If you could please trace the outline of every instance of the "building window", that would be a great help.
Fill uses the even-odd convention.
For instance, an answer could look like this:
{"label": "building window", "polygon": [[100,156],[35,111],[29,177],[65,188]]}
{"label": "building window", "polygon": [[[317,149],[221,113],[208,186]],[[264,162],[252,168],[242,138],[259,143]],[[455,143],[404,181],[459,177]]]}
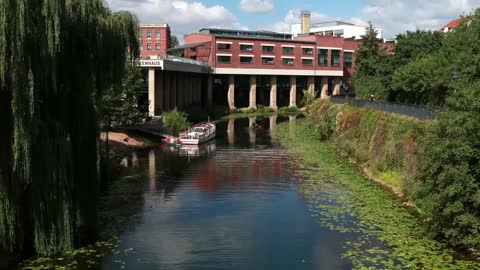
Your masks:
{"label": "building window", "polygon": [[302,48],[302,54],[307,55],[313,55],[313,48]]}
{"label": "building window", "polygon": [[262,46],[262,52],[267,53],[273,53],[274,51],[274,46]]}
{"label": "building window", "polygon": [[149,30],[147,32],[147,38],[151,38],[152,36],[152,32],[153,31]]}
{"label": "building window", "polygon": [[141,39],[142,37],[143,39],[143,30],[140,30],[139,34]]}
{"label": "building window", "polygon": [[326,49],[320,49],[319,52],[319,59],[318,57],[319,65],[322,66],[328,66],[328,50]]}
{"label": "building window", "polygon": [[340,57],[341,51],[339,50],[332,50],[331,53],[332,54],[331,57],[331,62],[332,66],[340,66]]}
{"label": "building window", "polygon": [[139,50],[142,51],[143,51],[143,42],[144,41],[140,40],[139,45]]}
{"label": "building window", "polygon": [[286,54],[293,54],[294,52],[294,47],[283,47],[282,50],[283,48],[283,53]]}
{"label": "building window", "polygon": [[243,51],[249,52],[253,52],[253,45],[241,44],[240,46],[240,50]]}
{"label": "building window", "polygon": [[159,51],[160,49],[160,43],[156,43],[156,50]]}
{"label": "building window", "polygon": [[218,63],[230,63],[231,61],[231,56],[218,56]]}
{"label": "building window", "polygon": [[350,68],[353,66],[353,52],[344,52],[344,63],[345,67]]}
{"label": "building window", "polygon": [[305,65],[313,65],[313,59],[302,59],[302,64]]}
{"label": "building window", "polygon": [[241,56],[240,59],[240,63],[245,64],[252,64],[253,62],[253,57],[247,56]]}
{"label": "building window", "polygon": [[292,58],[283,58],[283,64],[286,65],[293,65],[294,63],[294,59]]}
{"label": "building window", "polygon": [[268,65],[274,64],[274,58],[272,57],[262,57],[262,63],[265,64],[270,64]]}
{"label": "building window", "polygon": [[217,48],[218,50],[227,51],[231,50],[231,44],[222,43],[218,43],[220,44],[217,44]]}
{"label": "building window", "polygon": [[161,35],[160,37],[160,30],[156,30],[156,39],[160,39]]}
{"label": "building window", "polygon": [[151,43],[147,43],[147,50],[150,51],[152,50],[152,44]]}

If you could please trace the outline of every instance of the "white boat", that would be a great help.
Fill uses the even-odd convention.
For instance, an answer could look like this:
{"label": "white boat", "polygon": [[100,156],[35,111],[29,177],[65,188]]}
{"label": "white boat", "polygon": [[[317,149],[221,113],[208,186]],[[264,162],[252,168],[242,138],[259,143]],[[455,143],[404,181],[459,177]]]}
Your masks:
{"label": "white boat", "polygon": [[210,140],[214,138],[216,134],[216,125],[211,122],[203,122],[205,123],[200,123],[193,126],[186,131],[180,133],[180,142],[184,145],[197,145]]}

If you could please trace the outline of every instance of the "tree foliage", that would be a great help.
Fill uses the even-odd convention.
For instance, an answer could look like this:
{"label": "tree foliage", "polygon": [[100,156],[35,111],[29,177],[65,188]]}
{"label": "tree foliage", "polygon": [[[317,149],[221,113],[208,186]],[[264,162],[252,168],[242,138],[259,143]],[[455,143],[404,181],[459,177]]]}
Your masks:
{"label": "tree foliage", "polygon": [[362,44],[356,52],[356,58],[355,62],[356,70],[352,78],[352,82],[356,90],[357,94],[361,98],[365,98],[372,95],[377,99],[381,99],[383,100],[388,98],[388,93],[387,89],[389,82],[389,75],[391,72],[391,68],[389,64],[390,55],[384,50],[379,47],[378,32],[371,23],[370,23],[364,36],[362,36],[363,41]]}
{"label": "tree foliage", "polygon": [[190,125],[189,121],[187,120],[187,116],[186,114],[175,109],[175,110],[168,112],[167,112],[162,115],[164,120],[164,125],[173,136],[178,136],[180,132],[186,130]]}
{"label": "tree foliage", "polygon": [[1,125],[0,134],[0,249],[20,255],[29,249],[43,255],[50,255],[71,249],[79,239],[75,237],[81,231],[84,236],[92,235],[96,224],[96,204],[95,195],[98,190],[98,137],[97,107],[103,93],[123,79],[127,57],[133,59],[138,56],[138,21],[135,16],[127,12],[112,13],[102,0],[0,0],[0,120]]}
{"label": "tree foliage", "polygon": [[171,48],[175,48],[179,46],[180,44],[178,39],[177,36],[176,36],[172,34],[170,36],[171,41],[169,42],[171,43],[170,46]]}
{"label": "tree foliage", "polygon": [[480,191],[480,80],[473,84],[464,85],[460,84],[456,87],[459,89],[448,98],[444,111],[434,129],[427,138],[427,144],[425,153],[421,160],[423,177],[416,194],[417,199],[421,206],[433,216],[430,224],[433,234],[447,239],[452,245],[471,246],[480,247]]}
{"label": "tree foliage", "polygon": [[100,126],[108,131],[113,125],[131,125],[141,120],[144,116],[139,107],[139,98],[144,85],[144,79],[141,70],[135,62],[131,62],[127,65],[125,76],[120,85],[115,85],[106,90],[102,96],[99,108],[100,110]]}

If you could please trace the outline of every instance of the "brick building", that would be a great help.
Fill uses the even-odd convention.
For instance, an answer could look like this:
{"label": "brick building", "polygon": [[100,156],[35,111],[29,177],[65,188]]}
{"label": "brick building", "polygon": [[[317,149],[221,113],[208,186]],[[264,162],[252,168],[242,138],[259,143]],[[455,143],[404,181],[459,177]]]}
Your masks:
{"label": "brick building", "polygon": [[170,27],[166,24],[140,24],[140,46],[141,58],[144,59],[148,58],[153,55],[157,55],[166,54],[171,42],[170,37]]}

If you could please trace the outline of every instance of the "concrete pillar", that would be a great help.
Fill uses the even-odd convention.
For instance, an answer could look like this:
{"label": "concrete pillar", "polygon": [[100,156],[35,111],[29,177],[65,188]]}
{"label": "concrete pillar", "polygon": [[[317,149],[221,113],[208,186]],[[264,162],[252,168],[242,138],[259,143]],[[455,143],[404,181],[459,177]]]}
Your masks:
{"label": "concrete pillar", "polygon": [[290,107],[296,107],[296,95],[297,87],[296,80],[296,76],[290,76]]}
{"label": "concrete pillar", "polygon": [[167,71],[165,71],[164,74],[164,79],[165,83],[164,90],[164,107],[166,111],[172,110],[170,100],[171,87],[172,83],[171,72]]}
{"label": "concrete pillar", "polygon": [[235,79],[234,75],[229,75],[229,85],[227,97],[228,101],[228,105],[230,109],[236,109],[235,104]]}
{"label": "concrete pillar", "polygon": [[270,78],[270,108],[274,110],[275,111],[277,111],[278,107],[277,106],[277,76],[273,75]]}
{"label": "concrete pillar", "polygon": [[209,75],[211,74],[207,75],[207,106],[212,106],[213,104],[213,75]]}
{"label": "concrete pillar", "polygon": [[334,82],[334,86],[333,95],[336,96],[340,95],[341,81],[339,78],[335,78]]}
{"label": "concrete pillar", "polygon": [[156,109],[155,100],[155,69],[149,69],[148,72],[148,91],[149,111],[149,116],[153,117],[154,115],[155,117],[155,107]]}
{"label": "concrete pillar", "polygon": [[311,76],[310,75],[307,79],[307,84],[308,90],[307,88],[309,94],[314,95],[315,93],[315,77]]}
{"label": "concrete pillar", "polygon": [[256,98],[256,94],[257,84],[256,75],[250,75],[250,83],[249,102],[249,108],[257,109]]}
{"label": "concrete pillar", "polygon": [[328,77],[322,77],[321,80],[321,99],[329,98],[328,97]]}
{"label": "concrete pillar", "polygon": [[161,114],[163,112],[164,108],[164,72],[162,71],[157,71],[156,74],[156,86],[155,84],[156,89],[155,100],[155,104],[156,108],[155,111],[157,114]]}

